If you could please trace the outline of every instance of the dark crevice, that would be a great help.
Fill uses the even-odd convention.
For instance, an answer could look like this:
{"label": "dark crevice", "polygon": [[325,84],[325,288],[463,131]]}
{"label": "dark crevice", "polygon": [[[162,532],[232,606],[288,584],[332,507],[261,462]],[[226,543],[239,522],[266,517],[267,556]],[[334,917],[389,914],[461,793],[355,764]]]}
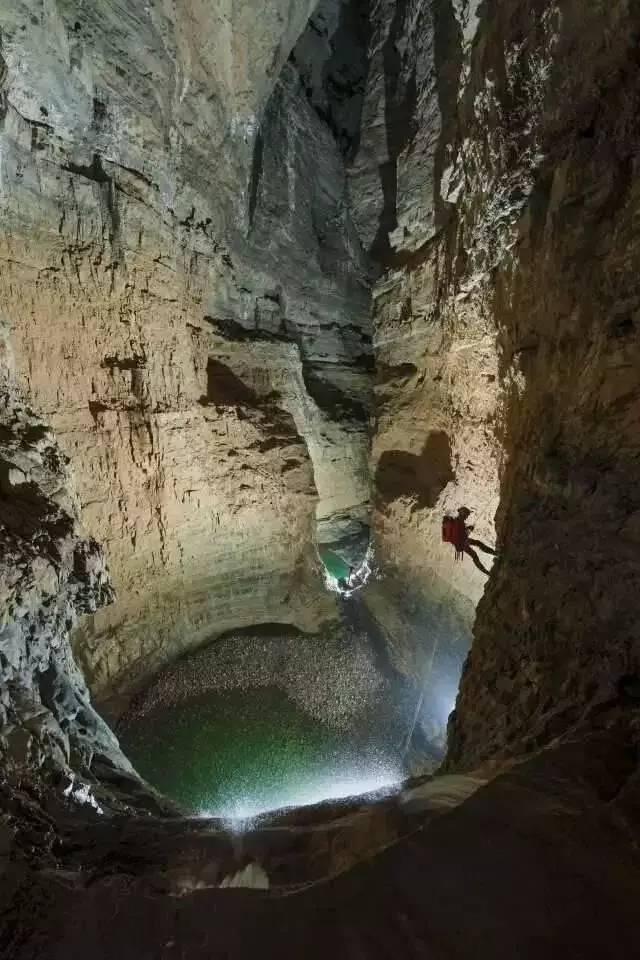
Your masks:
{"label": "dark crevice", "polygon": [[140,369],[146,366],[147,360],[143,354],[128,357],[108,356],[104,357],[101,365],[109,369],[130,370]]}
{"label": "dark crevice", "polygon": [[284,343],[291,342],[293,336],[254,327],[246,327],[233,318],[217,318],[205,314],[203,319],[214,328],[217,333],[229,342],[243,342],[260,341],[276,343]]}
{"label": "dark crevice", "polygon": [[253,225],[258,195],[258,191],[263,169],[263,156],[264,142],[260,131],[258,131],[255,142],[253,156],[249,192],[249,227],[251,228]]}
{"label": "dark crevice", "polygon": [[[109,222],[109,241],[115,255],[120,239],[120,216],[118,206],[115,180],[108,175],[104,169],[101,157],[95,152],[91,165],[84,165],[71,162],[61,166],[61,169],[76,176],[82,177],[98,184],[101,189],[106,216]],[[114,258],[119,260],[119,255]]]}
{"label": "dark crevice", "polygon": [[249,387],[226,365],[210,357],[207,366],[207,402],[223,405],[232,405],[245,404],[251,406],[257,406],[258,398],[254,390]]}
{"label": "dark crevice", "polygon": [[61,169],[65,171],[92,181],[99,184],[108,184],[111,179],[105,171],[103,167],[101,158],[98,154],[94,154],[90,165],[84,165],[71,162],[61,166]]}
{"label": "dark crevice", "polygon": [[398,44],[402,37],[408,10],[408,0],[398,0],[383,52],[385,95],[385,122],[388,160],[379,169],[383,199],[383,203],[376,235],[371,246],[370,254],[377,262],[387,265],[393,255],[388,235],[397,228],[397,163],[400,155],[407,145],[413,141],[417,131],[416,111],[417,103],[417,88],[415,68],[405,83],[402,78],[403,60]]}
{"label": "dark crevice", "polygon": [[8,108],[8,104],[6,88],[8,69],[5,61],[2,55],[3,39],[2,32],[0,29],[0,130],[3,128]]}
{"label": "dark crevice", "polygon": [[366,423],[368,416],[368,412],[364,404],[359,402],[336,386],[322,377],[317,370],[303,364],[302,372],[306,389],[310,396],[330,419],[340,422],[345,420]]}
{"label": "dark crevice", "polygon": [[[370,0],[354,0],[339,4],[339,23],[331,35],[322,3],[308,22],[306,39],[314,42],[306,43],[304,34],[301,43],[291,52],[290,61],[299,73],[305,94],[318,115],[327,125],[347,164],[353,159],[359,147],[362,111],[368,68],[367,55],[371,31],[369,18]],[[320,77],[314,72],[314,54],[324,46],[325,54]]]}

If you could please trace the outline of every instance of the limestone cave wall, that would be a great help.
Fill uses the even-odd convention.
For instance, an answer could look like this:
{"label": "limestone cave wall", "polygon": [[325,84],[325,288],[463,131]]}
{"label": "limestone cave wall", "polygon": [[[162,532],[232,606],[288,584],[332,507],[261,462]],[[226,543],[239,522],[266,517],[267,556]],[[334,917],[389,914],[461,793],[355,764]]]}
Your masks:
{"label": "limestone cave wall", "polygon": [[[503,762],[543,747],[556,738],[589,727],[620,698],[625,676],[638,674],[640,650],[634,625],[638,618],[637,482],[640,402],[636,228],[639,198],[635,180],[640,132],[638,125],[638,12],[630,5],[539,4],[492,9],[482,19],[482,36],[471,58],[465,132],[468,138],[454,162],[474,171],[469,159],[484,144],[477,172],[492,173],[480,205],[477,175],[469,183],[475,198],[459,201],[466,213],[459,229],[465,238],[467,273],[489,268],[490,301],[497,337],[502,394],[500,432],[503,459],[497,527],[501,557],[478,608],[473,643],[451,729],[449,763],[457,767]],[[499,199],[503,209],[484,250],[482,216]]]}
{"label": "limestone cave wall", "polygon": [[[375,485],[374,523],[381,555],[405,583],[420,585],[422,611],[444,608],[458,617],[458,637],[474,622],[474,605],[482,595],[449,742],[449,768],[503,763],[591,723],[620,698],[620,685],[637,673],[637,555],[635,481],[638,448],[637,221],[637,12],[628,4],[541,3],[395,5],[396,20],[382,15],[380,31],[371,33],[370,55],[382,59],[385,82],[370,73],[366,100],[375,117],[367,136],[379,146],[359,180],[368,183],[367,202],[391,211],[385,248],[378,237],[375,253],[384,269],[372,292],[376,366],[372,471]],[[440,535],[441,517],[464,504],[473,509],[474,536],[500,549],[489,581],[466,560],[458,565]],[[420,231],[411,229],[409,169],[420,169]],[[402,41],[385,61],[383,44],[399,21]],[[394,140],[391,122],[406,109],[402,140]],[[385,181],[393,195],[384,208]],[[434,629],[451,636],[450,623]],[[415,630],[407,643],[419,649]]]}
{"label": "limestone cave wall", "polygon": [[268,5],[256,19],[251,5],[188,4],[168,13],[161,4],[5,3],[0,14],[2,81],[2,308],[22,385],[72,462],[85,526],[107,550],[117,601],[83,622],[75,646],[96,693],[118,690],[218,630],[265,621],[292,621],[306,630],[334,614],[315,569],[315,515],[326,538],[352,514],[366,520],[369,495],[367,463],[370,350],[367,266],[344,205],[345,179],[337,144],[305,97],[297,72],[285,62],[311,11],[308,3]]}

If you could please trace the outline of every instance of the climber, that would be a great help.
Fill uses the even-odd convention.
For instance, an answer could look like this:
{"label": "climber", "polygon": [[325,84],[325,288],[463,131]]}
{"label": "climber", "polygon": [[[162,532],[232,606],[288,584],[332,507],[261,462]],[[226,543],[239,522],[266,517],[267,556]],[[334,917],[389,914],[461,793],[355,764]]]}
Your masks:
{"label": "climber", "polygon": [[443,541],[454,545],[456,559],[460,561],[465,553],[471,558],[474,565],[488,576],[490,571],[484,566],[473,547],[477,547],[484,552],[497,557],[496,551],[480,541],[469,537],[469,533],[473,531],[474,527],[465,523],[471,512],[467,507],[460,507],[457,517],[444,516],[442,526],[442,535]]}

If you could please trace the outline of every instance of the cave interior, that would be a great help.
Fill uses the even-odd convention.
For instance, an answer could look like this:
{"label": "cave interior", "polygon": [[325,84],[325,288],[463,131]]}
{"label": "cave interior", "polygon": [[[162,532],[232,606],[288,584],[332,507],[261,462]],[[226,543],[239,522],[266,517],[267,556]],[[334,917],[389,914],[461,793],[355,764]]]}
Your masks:
{"label": "cave interior", "polygon": [[640,6],[629,0],[367,0],[0,0],[0,956],[9,960],[243,960],[252,956],[360,960],[403,956],[439,960],[599,960],[638,955],[640,866]]}

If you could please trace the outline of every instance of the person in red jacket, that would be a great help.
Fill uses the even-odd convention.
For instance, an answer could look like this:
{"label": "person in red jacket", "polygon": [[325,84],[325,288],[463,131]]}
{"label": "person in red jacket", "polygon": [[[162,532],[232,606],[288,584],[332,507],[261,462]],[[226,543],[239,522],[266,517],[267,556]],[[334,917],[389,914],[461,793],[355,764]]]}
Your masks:
{"label": "person in red jacket", "polygon": [[474,527],[466,522],[471,512],[467,507],[460,507],[456,518],[447,517],[443,518],[443,541],[451,543],[455,547],[456,559],[462,559],[464,554],[468,555],[476,567],[488,576],[490,571],[483,565],[477,553],[473,548],[476,547],[486,553],[495,556],[497,555],[496,551],[479,540],[470,538],[468,534],[473,531]]}

